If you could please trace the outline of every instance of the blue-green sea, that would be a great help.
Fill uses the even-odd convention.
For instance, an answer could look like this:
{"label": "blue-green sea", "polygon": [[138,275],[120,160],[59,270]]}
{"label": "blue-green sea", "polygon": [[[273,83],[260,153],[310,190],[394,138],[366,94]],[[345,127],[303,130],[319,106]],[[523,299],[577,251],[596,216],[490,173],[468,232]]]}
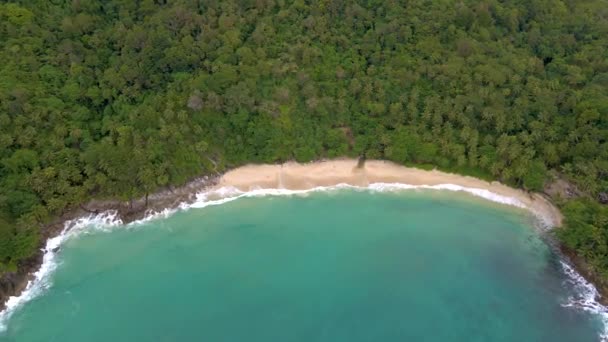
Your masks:
{"label": "blue-green sea", "polygon": [[555,255],[543,240],[542,230],[534,227],[532,217],[522,210],[485,201],[466,194],[446,191],[376,192],[344,189],[291,196],[247,197],[217,205],[180,211],[169,217],[107,230],[92,229],[66,241],[56,254],[57,269],[46,279],[49,287],[33,299],[15,309],[0,336],[0,341],[235,341],[332,341],[597,341],[604,328],[601,315],[566,305],[580,296]]}

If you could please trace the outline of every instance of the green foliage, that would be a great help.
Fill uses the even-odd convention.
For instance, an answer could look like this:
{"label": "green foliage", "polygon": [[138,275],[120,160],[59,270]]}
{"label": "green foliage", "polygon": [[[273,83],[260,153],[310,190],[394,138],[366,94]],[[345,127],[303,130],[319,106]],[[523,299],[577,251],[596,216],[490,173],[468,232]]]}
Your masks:
{"label": "green foliage", "polygon": [[12,259],[14,255],[14,240],[13,242],[14,234],[13,229],[9,223],[3,219],[0,218],[0,273],[3,271],[8,269]]}
{"label": "green foliage", "polygon": [[[0,4],[0,204],[2,220],[0,261],[5,266],[34,253],[39,229],[34,228],[91,197],[132,199],[167,185],[178,185],[195,176],[250,162],[308,161],[328,157],[367,155],[409,165],[429,166],[491,179],[537,191],[542,190],[549,170],[557,170],[591,196],[608,189],[608,28],[603,0],[461,1],[400,2],[390,1],[202,1],[56,1],[30,0]],[[592,239],[605,239],[600,233]]]}
{"label": "green foliage", "polygon": [[523,185],[526,189],[539,192],[543,190],[547,176],[547,170],[545,165],[546,164],[539,160],[534,160],[536,161],[531,162],[529,166],[523,176]]}
{"label": "green foliage", "polygon": [[608,207],[602,205],[590,200],[574,200],[567,203],[562,210],[566,219],[564,227],[557,231],[558,235],[565,245],[572,250],[585,259],[592,268],[605,279],[608,278]]}
{"label": "green foliage", "polygon": [[7,20],[11,25],[22,26],[31,22],[33,15],[33,13],[27,9],[13,3],[6,4],[0,4],[0,16],[3,20]]}

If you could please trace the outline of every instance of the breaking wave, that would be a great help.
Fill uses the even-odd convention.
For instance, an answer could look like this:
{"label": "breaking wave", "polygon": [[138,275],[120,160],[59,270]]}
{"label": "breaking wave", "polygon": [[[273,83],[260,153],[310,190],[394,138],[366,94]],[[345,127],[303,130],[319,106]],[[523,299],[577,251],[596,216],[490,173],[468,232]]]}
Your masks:
{"label": "breaking wave", "polygon": [[[4,331],[8,320],[15,311],[29,301],[41,294],[52,285],[50,277],[59,264],[57,254],[61,245],[70,239],[84,233],[98,231],[108,231],[119,226],[130,227],[138,226],[150,221],[167,218],[177,212],[191,209],[219,205],[246,197],[285,196],[299,195],[304,196],[310,193],[334,191],[345,189],[378,192],[394,192],[421,189],[455,191],[464,192],[494,202],[530,210],[546,227],[551,222],[515,198],[500,195],[485,189],[465,187],[453,184],[423,185],[413,185],[398,183],[373,183],[366,187],[362,187],[345,184],[339,184],[327,187],[317,187],[306,190],[291,190],[278,188],[270,189],[255,188],[248,191],[241,191],[234,187],[224,187],[198,193],[195,200],[189,204],[185,202],[174,208],[169,208],[159,211],[148,211],[144,218],[125,225],[118,217],[116,212],[110,211],[95,215],[91,215],[66,222],[63,230],[59,235],[48,240],[43,250],[44,254],[42,263],[39,270],[33,274],[24,291],[18,296],[10,297],[6,304],[5,310],[0,313],[0,332]],[[569,283],[576,289],[577,296],[568,298],[567,302],[561,305],[589,312],[599,315],[604,323],[604,330],[601,336],[601,341],[608,341],[608,308],[600,304],[597,300],[599,295],[595,287],[574,270],[568,263],[562,260],[561,265]]]}
{"label": "breaking wave", "polygon": [[608,341],[608,308],[597,301],[599,294],[596,288],[576,271],[572,266],[563,260],[559,260],[564,272],[567,276],[567,280],[575,289],[576,295],[569,297],[566,303],[561,305],[565,307],[570,307],[589,312],[597,315],[601,318],[603,325],[603,331],[600,336],[600,341]]}
{"label": "breaking wave", "polygon": [[104,230],[121,225],[122,221],[117,216],[116,212],[110,211],[97,215],[92,215],[65,222],[63,231],[58,235],[48,240],[43,250],[44,254],[42,263],[39,269],[32,276],[22,293],[18,296],[13,296],[8,299],[5,310],[0,313],[0,332],[5,330],[7,322],[13,312],[27,302],[38,296],[51,286],[50,277],[54,270],[58,267],[57,254],[62,244],[70,238],[85,232],[93,230]]}

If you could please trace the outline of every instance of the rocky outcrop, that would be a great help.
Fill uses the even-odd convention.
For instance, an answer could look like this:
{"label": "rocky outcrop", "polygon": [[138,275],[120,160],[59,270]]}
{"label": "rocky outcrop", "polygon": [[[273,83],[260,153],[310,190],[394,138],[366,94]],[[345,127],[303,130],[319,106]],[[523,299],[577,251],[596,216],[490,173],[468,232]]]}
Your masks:
{"label": "rocky outcrop", "polygon": [[608,204],[608,192],[600,192],[598,196],[598,201],[603,204]]}
{"label": "rocky outcrop", "polygon": [[583,194],[575,185],[568,181],[560,177],[551,182],[547,182],[547,183],[543,191],[552,198],[567,199],[571,199],[579,197],[583,195]]}
{"label": "rocky outcrop", "polygon": [[35,255],[25,260],[20,264],[15,272],[7,272],[0,277],[0,311],[5,308],[5,304],[9,297],[21,293],[25,288],[28,282],[32,277],[33,273],[36,272],[42,262],[43,255],[42,251],[38,251]]}
{"label": "rocky outcrop", "polygon": [[122,222],[127,223],[144,218],[151,211],[159,211],[169,208],[177,208],[181,203],[194,201],[197,193],[206,188],[217,184],[218,176],[209,177],[205,176],[194,180],[178,189],[166,189],[142,198],[128,202],[113,200],[102,201],[94,200],[79,206],[66,213],[53,222],[46,225],[42,228],[42,235],[38,251],[29,258],[20,262],[15,272],[6,272],[0,276],[0,311],[4,310],[7,300],[12,296],[19,295],[25,288],[42,263],[44,254],[43,249],[48,239],[57,235],[62,232],[66,221],[87,215],[96,214],[111,210],[116,211]]}

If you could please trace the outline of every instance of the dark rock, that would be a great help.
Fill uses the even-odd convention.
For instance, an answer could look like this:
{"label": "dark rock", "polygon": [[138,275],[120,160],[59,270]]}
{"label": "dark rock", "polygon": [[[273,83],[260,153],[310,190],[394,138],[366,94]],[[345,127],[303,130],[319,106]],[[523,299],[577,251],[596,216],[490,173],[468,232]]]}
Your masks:
{"label": "dark rock", "polygon": [[[44,254],[44,249],[47,239],[58,235],[64,230],[66,221],[93,214],[109,211],[114,211],[125,224],[145,217],[149,209],[159,211],[168,208],[175,208],[185,201],[194,201],[197,197],[192,195],[216,184],[221,174],[212,177],[196,178],[182,187],[176,189],[170,188],[165,188],[150,196],[149,206],[145,206],[145,197],[132,200],[131,204],[117,200],[109,200],[105,201],[93,200],[85,204],[77,206],[52,222],[42,227],[38,251],[30,257],[20,262],[16,271],[0,273],[0,312],[4,309],[8,297],[20,295],[42,263]],[[56,247],[53,252],[59,251]]]}
{"label": "dark rock", "polygon": [[598,199],[600,203],[604,204],[608,204],[608,192],[602,192],[598,195]]}
{"label": "dark rock", "polygon": [[34,273],[40,266],[42,262],[43,254],[42,250],[39,250],[36,254],[20,263],[17,269],[17,271],[4,273],[0,278],[0,311],[5,308],[5,304],[9,297],[19,295],[25,288],[27,284],[32,278]]}

